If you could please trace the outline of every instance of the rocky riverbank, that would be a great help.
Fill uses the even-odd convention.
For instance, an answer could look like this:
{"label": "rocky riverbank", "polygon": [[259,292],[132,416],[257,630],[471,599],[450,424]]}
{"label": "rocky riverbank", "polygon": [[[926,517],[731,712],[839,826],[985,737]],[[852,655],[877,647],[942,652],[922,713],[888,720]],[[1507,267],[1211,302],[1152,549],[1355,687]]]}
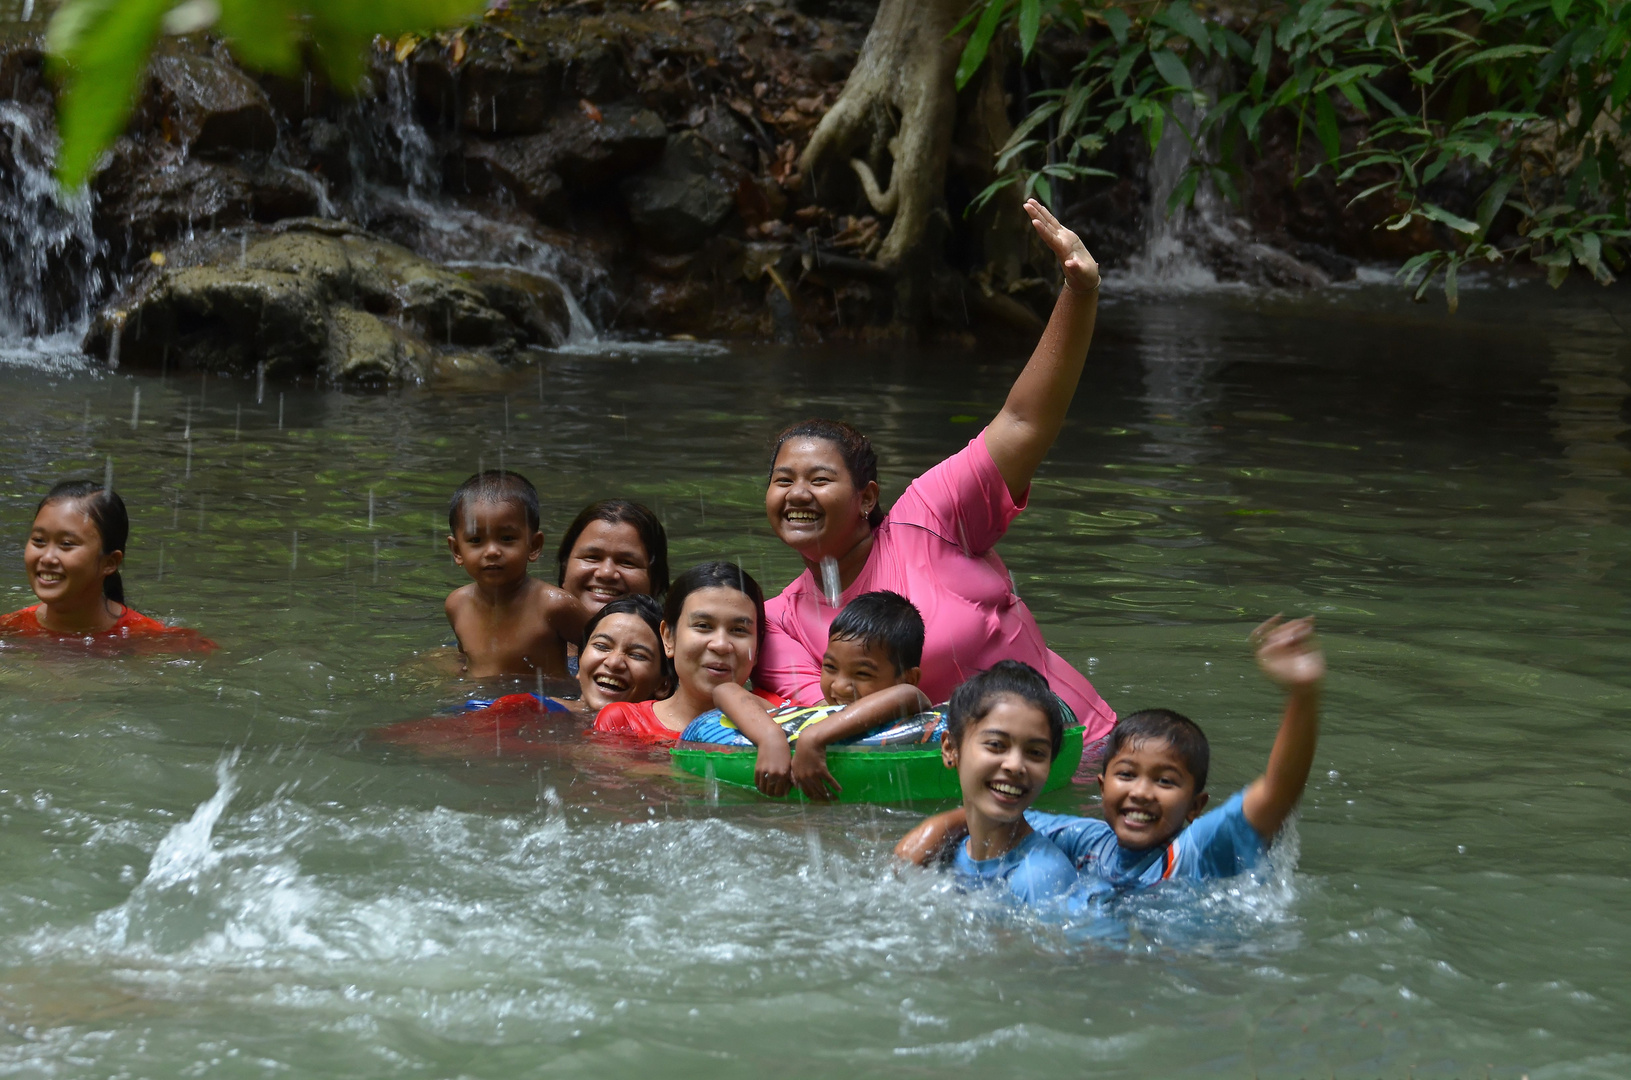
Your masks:
{"label": "rocky riverbank", "polygon": [[[126,366],[240,372],[361,384],[419,381],[511,363],[530,348],[558,345],[579,324],[617,333],[805,341],[910,334],[966,343],[985,333],[1033,333],[1043,307],[980,294],[981,268],[957,264],[959,207],[946,214],[946,269],[962,309],[909,325],[900,317],[895,276],[871,260],[885,227],[862,200],[846,209],[821,204],[796,166],[800,149],[845,82],[872,19],[865,2],[636,4],[582,0],[565,6],[499,7],[478,25],[430,38],[378,42],[367,87],[354,99],[315,79],[289,80],[243,72],[222,46],[200,35],[160,42],[133,120],[94,179],[80,227],[59,229],[29,263],[41,297],[12,323],[89,316],[86,351]],[[1295,192],[1262,169],[1251,210],[1261,235],[1203,232],[1219,275],[1265,284],[1319,284],[1349,274],[1373,233],[1338,210],[1343,192],[1309,185]],[[53,103],[36,28],[13,28],[1,50],[0,173],[14,188],[43,170]],[[1151,160],[1131,149],[1119,154],[1120,180],[1085,192],[1064,214],[1108,262],[1134,257],[1149,234]],[[0,246],[27,247],[15,221]]]}

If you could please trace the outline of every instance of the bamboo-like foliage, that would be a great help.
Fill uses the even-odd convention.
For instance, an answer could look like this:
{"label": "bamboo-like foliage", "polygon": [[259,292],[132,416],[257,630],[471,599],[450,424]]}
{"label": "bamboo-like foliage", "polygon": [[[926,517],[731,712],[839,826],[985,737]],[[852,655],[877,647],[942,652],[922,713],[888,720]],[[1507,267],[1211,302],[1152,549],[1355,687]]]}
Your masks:
{"label": "bamboo-like foliage", "polygon": [[[1012,183],[1050,199],[1053,184],[1106,174],[1090,163],[1110,137],[1130,126],[1140,128],[1153,150],[1168,125],[1176,124],[1194,151],[1166,210],[1190,203],[1203,179],[1235,202],[1243,159],[1260,149],[1264,120],[1277,111],[1295,120],[1298,166],[1305,134],[1318,142],[1321,160],[1299,180],[1328,169],[1340,180],[1367,184],[1352,200],[1384,199],[1390,210],[1383,227],[1400,230],[1422,219],[1433,224],[1441,245],[1407,260],[1398,273],[1420,299],[1435,280],[1442,281],[1450,309],[1457,305],[1457,274],[1470,263],[1529,258],[1558,286],[1577,265],[1606,285],[1631,250],[1631,112],[1631,4],[1621,0],[1289,0],[1264,7],[1238,30],[1204,18],[1186,0],[1096,4],[1072,0],[977,0],[959,28],[975,24],[958,69],[959,86],[974,75],[1002,27],[1013,25],[1027,58],[1042,27],[1051,22],[1090,38],[1090,48],[1063,86],[1041,91],[998,158],[999,178],[976,199],[979,204]],[[1443,205],[1447,171],[1472,176],[1481,196],[1458,212]],[[1489,233],[1504,209],[1515,214],[1517,241],[1500,248]],[[1340,112],[1365,118],[1358,146],[1343,147]],[[1193,76],[1202,69],[1210,73],[1204,90]],[[1181,98],[1193,103],[1193,111],[1174,108]]]}

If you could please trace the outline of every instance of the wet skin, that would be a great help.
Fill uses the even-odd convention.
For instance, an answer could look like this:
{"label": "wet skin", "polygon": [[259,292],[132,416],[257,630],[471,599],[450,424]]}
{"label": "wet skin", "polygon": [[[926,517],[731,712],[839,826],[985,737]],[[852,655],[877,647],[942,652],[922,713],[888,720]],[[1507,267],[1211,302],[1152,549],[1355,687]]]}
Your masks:
{"label": "wet skin", "polygon": [[943,762],[957,771],[968,825],[968,852],[976,860],[992,859],[1006,853],[1032,831],[1022,815],[1041,792],[1052,764],[1053,748],[1046,715],[1032,704],[1005,694],[978,720],[966,727],[958,744],[942,743]]}
{"label": "wet skin", "polygon": [[1123,846],[1133,849],[1145,849],[1165,844],[1205,809],[1209,794],[1195,791],[1195,780],[1170,743],[1163,739],[1149,739],[1123,748],[1107,763],[1100,778],[1103,801],[1103,816]]}
{"label": "wet skin", "polygon": [[698,715],[714,707],[713,690],[727,683],[743,684],[750,675],[756,658],[757,629],[755,604],[749,597],[733,588],[715,587],[696,590],[687,597],[676,627],[663,622],[663,647],[673,661],[678,685],[675,694],[655,706],[656,715],[666,725],[678,731]]}
{"label": "wet skin", "polygon": [[662,642],[642,618],[633,614],[615,614],[602,619],[580,654],[579,679],[582,708],[595,713],[611,702],[637,702],[649,700],[660,692],[663,683]]}
{"label": "wet skin", "polygon": [[575,542],[566,563],[562,588],[579,600],[591,616],[606,604],[624,595],[651,593],[651,581],[649,571],[650,557],[636,528],[627,522],[608,522],[596,520],[589,523]]}
{"label": "wet skin", "polygon": [[30,587],[43,606],[36,615],[42,626],[50,630],[73,633],[106,631],[123,614],[123,607],[103,598],[104,578],[118,570],[123,560],[123,551],[102,554],[102,535],[76,500],[66,499],[48,503],[37,512],[24,553],[24,564]]}
{"label": "wet skin", "polygon": [[825,557],[839,560],[841,579],[846,587],[859,573],[870,550],[873,531],[867,519],[880,498],[876,481],[858,489],[834,443],[818,438],[792,438],[783,444],[774,462],[765,500],[768,521],[779,539],[799,553],[814,574]]}
{"label": "wet skin", "polygon": [[473,582],[449,595],[445,608],[471,677],[480,678],[502,675],[566,675],[565,641],[579,636],[586,618],[579,603],[562,590],[528,576],[528,565],[542,554],[543,534],[531,528],[523,508],[513,502],[480,500],[468,506],[456,532],[447,538],[455,563],[465,570]]}
{"label": "wet skin", "polygon": [[865,696],[904,682],[916,684],[920,669],[916,668],[897,674],[894,664],[882,643],[830,638],[822,664],[821,687],[824,701],[830,705],[848,705]]}

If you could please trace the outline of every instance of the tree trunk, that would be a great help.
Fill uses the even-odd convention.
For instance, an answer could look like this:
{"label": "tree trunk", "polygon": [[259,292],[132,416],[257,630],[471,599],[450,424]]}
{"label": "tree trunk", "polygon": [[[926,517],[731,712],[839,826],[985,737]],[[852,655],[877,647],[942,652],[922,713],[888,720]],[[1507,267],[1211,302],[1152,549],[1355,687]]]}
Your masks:
{"label": "tree trunk", "polygon": [[[1032,239],[1015,189],[1007,189],[968,222],[953,221],[946,208],[947,163],[976,193],[994,178],[994,156],[1011,133],[1003,87],[1003,46],[996,41],[975,81],[958,95],[954,74],[967,34],[947,37],[967,7],[967,0],[882,0],[858,59],[838,99],[822,119],[800,158],[801,171],[810,179],[812,197],[829,206],[851,208],[863,198],[880,217],[892,220],[876,256],[877,263],[896,272],[900,303],[897,318],[915,322],[934,307],[976,308],[981,314],[1031,330],[1042,324],[1006,292],[1037,261],[1031,258]],[[969,230],[970,277],[979,285],[959,302],[955,294],[936,303],[930,294],[945,291],[943,237],[952,228]]]}

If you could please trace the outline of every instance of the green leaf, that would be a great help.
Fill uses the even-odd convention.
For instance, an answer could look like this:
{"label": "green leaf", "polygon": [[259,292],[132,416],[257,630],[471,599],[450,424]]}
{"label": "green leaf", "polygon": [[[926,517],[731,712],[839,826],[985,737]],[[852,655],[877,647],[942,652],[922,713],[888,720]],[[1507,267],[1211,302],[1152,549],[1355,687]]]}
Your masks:
{"label": "green leaf", "polygon": [[1169,217],[1181,206],[1191,205],[1197,189],[1199,180],[1199,172],[1193,166],[1183,174],[1168,198],[1166,205],[1166,212]]}
{"label": "green leaf", "polygon": [[1376,87],[1369,80],[1360,80],[1359,85],[1369,96],[1395,117],[1403,118],[1409,115],[1388,95]]}
{"label": "green leaf", "polygon": [[1479,230],[1478,223],[1461,217],[1443,208],[1431,203],[1424,203],[1420,211],[1424,217],[1443,224],[1458,232],[1469,234],[1476,234]]}
{"label": "green leaf", "polygon": [[1211,41],[1206,25],[1186,1],[1169,5],[1155,19],[1172,28],[1192,42],[1203,57],[1209,55]]}
{"label": "green leaf", "polygon": [[961,90],[973,76],[983,62],[1009,0],[988,0],[987,6],[960,57],[956,71],[955,80],[957,89]]}
{"label": "green leaf", "polygon": [[1612,103],[1616,108],[1620,107],[1631,94],[1631,53],[1628,53],[1615,76],[1610,89],[1610,95]]}
{"label": "green leaf", "polygon": [[968,217],[984,207],[997,193],[1019,181],[1019,176],[1011,173],[993,182],[979,192],[965,209],[964,216]]}
{"label": "green leaf", "polygon": [[47,45],[54,50],[53,63],[66,69],[65,86],[58,103],[58,123],[61,141],[56,167],[59,182],[67,189],[77,188],[86,180],[103,151],[117,137],[129,118],[149,52],[172,0],[85,0],[60,7],[47,34]]}
{"label": "green leaf", "polygon": [[1274,44],[1272,32],[1269,28],[1265,28],[1259,35],[1253,55],[1253,67],[1258,74],[1266,76],[1273,57],[1273,50]]}
{"label": "green leaf", "polygon": [[216,31],[227,40],[234,56],[247,66],[288,76],[298,73],[300,66],[299,42],[304,33],[286,5],[268,0],[219,0],[220,14],[216,24]]}
{"label": "green leaf", "polygon": [[1191,92],[1194,88],[1188,67],[1177,54],[1167,49],[1152,51],[1151,58],[1157,70],[1170,86]]}
{"label": "green leaf", "polygon": [[1018,22],[1020,42],[1022,51],[1022,58],[1028,60],[1039,31],[1041,14],[1041,0],[1020,0],[1020,8]]}
{"label": "green leaf", "polygon": [[1130,27],[1130,20],[1125,11],[1117,7],[1106,7],[1100,13],[1117,44],[1122,45],[1126,44]]}
{"label": "green leaf", "polygon": [[1316,122],[1316,133],[1325,151],[1329,162],[1335,164],[1341,152],[1340,132],[1334,107],[1328,93],[1319,93],[1314,99]]}
{"label": "green leaf", "polygon": [[1110,79],[1112,88],[1116,94],[1120,95],[1122,86],[1128,77],[1135,63],[1144,50],[1141,43],[1132,51],[1121,56],[1111,72]]}
{"label": "green leaf", "polygon": [[1145,123],[1146,137],[1152,153],[1154,153],[1159,144],[1162,135],[1164,124],[1164,112],[1159,109],[1152,110]]}
{"label": "green leaf", "polygon": [[1555,19],[1560,23],[1564,22],[1572,5],[1572,0],[1551,0],[1551,6]]}
{"label": "green leaf", "polygon": [[1091,96],[1086,87],[1077,84],[1071,87],[1065,97],[1065,105],[1060,115],[1059,130],[1061,134],[1067,136],[1074,131],[1082,113],[1091,100]]}
{"label": "green leaf", "polygon": [[1495,217],[1504,205],[1507,196],[1517,181],[1516,174],[1507,174],[1498,178],[1486,191],[1480,200],[1477,213],[1478,234],[1481,238],[1487,233]]}

